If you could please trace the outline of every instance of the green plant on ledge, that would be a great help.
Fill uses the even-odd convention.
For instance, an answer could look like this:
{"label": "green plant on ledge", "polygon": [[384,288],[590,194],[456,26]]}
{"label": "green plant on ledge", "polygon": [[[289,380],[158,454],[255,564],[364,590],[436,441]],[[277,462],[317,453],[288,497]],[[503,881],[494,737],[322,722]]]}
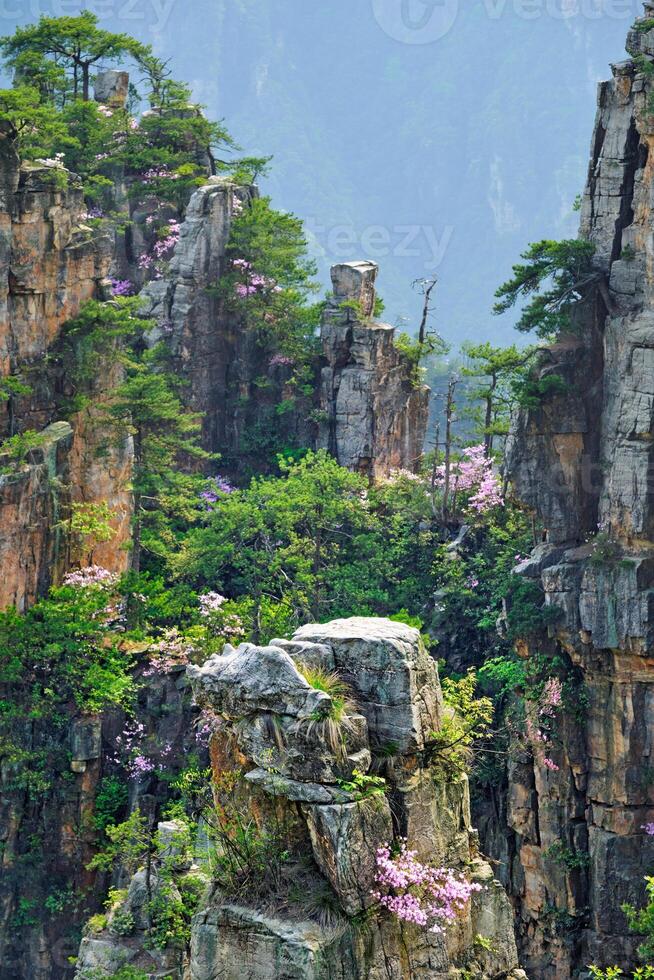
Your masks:
{"label": "green plant on ledge", "polygon": [[442,681],[443,697],[446,710],[439,730],[431,733],[427,749],[427,754],[435,776],[450,781],[457,779],[469,768],[476,743],[490,737],[490,727],[493,717],[493,703],[488,697],[476,698],[477,676],[475,670],[469,670],[466,676],[458,680],[446,678]]}
{"label": "green plant on ledge", "polygon": [[360,800],[384,794],[387,787],[386,780],[382,777],[366,774],[357,769],[355,769],[350,780],[339,780],[338,783],[339,788],[346,792],[357,796]]}

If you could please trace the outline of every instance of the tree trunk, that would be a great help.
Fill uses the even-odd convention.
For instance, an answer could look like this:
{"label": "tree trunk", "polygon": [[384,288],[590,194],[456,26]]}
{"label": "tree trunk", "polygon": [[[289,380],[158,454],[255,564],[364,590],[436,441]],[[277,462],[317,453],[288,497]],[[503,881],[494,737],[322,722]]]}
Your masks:
{"label": "tree trunk", "polygon": [[83,77],[83,97],[82,95],[84,101],[89,101],[90,91],[90,66],[87,62],[82,65]]}
{"label": "tree trunk", "polygon": [[446,408],[445,458],[444,464],[445,470],[442,509],[442,519],[447,521],[450,489],[451,469],[452,431],[452,424],[454,416],[454,396],[457,383],[457,378],[451,378],[448,385]]}
{"label": "tree trunk", "polygon": [[[135,490],[133,496],[134,514],[132,543],[131,566],[133,571],[137,573],[140,572],[141,555],[141,537],[142,525],[141,512],[142,498],[141,493]],[[133,479],[138,480],[142,471],[142,432],[138,429],[133,436],[134,458],[134,465]]]}
{"label": "tree trunk", "polygon": [[494,374],[491,375],[492,380],[486,400],[486,408],[484,432],[484,439],[485,457],[489,458],[492,452],[493,440],[493,436],[491,430],[493,419],[493,398],[497,385],[497,376]]}

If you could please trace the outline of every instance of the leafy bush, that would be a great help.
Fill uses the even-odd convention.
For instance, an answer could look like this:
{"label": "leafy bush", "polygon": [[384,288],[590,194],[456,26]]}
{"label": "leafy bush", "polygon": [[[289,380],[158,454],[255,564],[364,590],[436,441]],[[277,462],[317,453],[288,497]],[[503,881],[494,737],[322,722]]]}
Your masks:
{"label": "leafy bush", "polygon": [[439,777],[449,780],[456,779],[469,768],[475,744],[489,737],[489,729],[493,719],[493,703],[489,698],[475,698],[477,679],[475,671],[470,670],[464,678],[457,680],[446,678],[442,683],[444,704],[446,708],[440,729],[430,734],[428,746],[428,758],[435,774]]}

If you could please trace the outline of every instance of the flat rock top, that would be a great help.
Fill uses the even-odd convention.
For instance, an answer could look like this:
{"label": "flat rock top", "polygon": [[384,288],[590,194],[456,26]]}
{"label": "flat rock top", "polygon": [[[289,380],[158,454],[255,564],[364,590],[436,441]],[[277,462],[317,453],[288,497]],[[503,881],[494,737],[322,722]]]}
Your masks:
{"label": "flat rock top", "polygon": [[365,617],[354,617],[346,619],[337,619],[325,624],[309,624],[302,627],[293,635],[295,640],[310,640],[316,642],[328,642],[332,640],[361,640],[373,642],[378,641],[388,641],[412,644],[417,644],[420,639],[419,631],[415,628],[402,623],[383,618]]}

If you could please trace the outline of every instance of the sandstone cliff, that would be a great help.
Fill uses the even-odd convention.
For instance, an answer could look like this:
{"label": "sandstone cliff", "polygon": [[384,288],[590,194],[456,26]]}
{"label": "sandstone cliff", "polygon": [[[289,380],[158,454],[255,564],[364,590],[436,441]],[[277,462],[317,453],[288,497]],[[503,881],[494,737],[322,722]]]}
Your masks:
{"label": "sandstone cliff", "polygon": [[[644,878],[654,865],[654,840],[641,828],[654,817],[654,788],[651,745],[654,662],[651,655],[654,524],[653,444],[654,294],[654,155],[653,85],[654,25],[646,20],[629,34],[627,48],[634,59],[613,66],[613,79],[600,85],[588,180],[582,206],[581,234],[596,245],[597,288],[577,318],[575,336],[563,337],[542,361],[540,374],[557,373],[566,381],[566,392],[518,418],[508,448],[508,468],[519,496],[535,509],[546,530],[546,542],[520,571],[542,581],[547,603],[559,612],[556,624],[527,654],[562,655],[581,671],[588,703],[579,705],[578,719],[568,718],[560,734],[559,773],[522,759],[510,768],[507,817],[510,830],[507,879],[517,899],[519,926],[526,967],[545,980],[564,980],[589,963],[633,965],[638,938],[630,935],[621,902],[642,903]],[[560,846],[577,858],[565,865],[553,858]],[[646,3],[647,18],[654,9]]]}
{"label": "sandstone cliff", "polygon": [[[202,851],[179,861],[179,876],[208,873],[208,886],[193,921],[189,956],[180,958],[172,949],[156,956],[147,947],[143,909],[146,898],[142,871],[133,878],[122,909],[137,926],[123,939],[117,924],[83,939],[78,964],[78,980],[130,965],[176,979],[215,980],[438,980],[469,977],[519,979],[510,905],[490,867],[479,854],[471,825],[467,777],[443,782],[424,763],[430,733],[439,728],[444,711],[437,670],[416,629],[386,620],[358,618],[302,627],[290,641],[272,641],[267,648],[244,644],[187,670],[198,702],[224,719],[211,744],[215,792],[230,774],[240,774],[228,784],[239,808],[263,831],[270,821],[284,829],[288,881],[282,876],[271,889],[257,893],[263,882],[251,881],[248,894],[238,899],[213,878]],[[421,860],[461,870],[479,886],[462,917],[439,933],[403,923],[378,907],[374,897],[377,850],[400,835]],[[349,686],[355,699],[335,744],[316,717],[329,718],[331,696],[311,687],[301,672],[309,667],[335,672]],[[387,777],[384,792],[364,783],[374,758]],[[274,865],[274,841],[271,837],[269,864]]]}

